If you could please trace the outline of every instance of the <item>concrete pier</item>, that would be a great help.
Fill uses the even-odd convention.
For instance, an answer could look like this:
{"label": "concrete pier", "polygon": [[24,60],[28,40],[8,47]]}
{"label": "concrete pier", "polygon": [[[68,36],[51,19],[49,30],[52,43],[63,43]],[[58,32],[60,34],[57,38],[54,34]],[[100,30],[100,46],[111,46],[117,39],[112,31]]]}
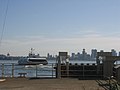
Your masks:
{"label": "concrete pier", "polygon": [[9,79],[5,79],[7,80],[3,82],[0,82],[0,90],[106,90],[101,86],[99,86],[98,82],[95,80],[81,80],[68,78],[60,79],[37,79],[21,78],[7,78]]}

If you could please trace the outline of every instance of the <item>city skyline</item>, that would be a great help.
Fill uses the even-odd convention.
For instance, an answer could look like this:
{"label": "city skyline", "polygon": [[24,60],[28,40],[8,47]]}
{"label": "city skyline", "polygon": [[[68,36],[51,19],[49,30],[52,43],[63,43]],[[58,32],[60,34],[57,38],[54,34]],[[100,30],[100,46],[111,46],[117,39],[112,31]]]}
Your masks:
{"label": "city skyline", "polygon": [[[64,51],[64,52],[67,52],[69,56],[72,57],[72,56],[80,55],[80,54],[86,54],[86,55],[90,55],[90,57],[95,58],[97,56],[97,52],[112,52],[112,54],[113,56],[120,56],[120,51],[118,51],[114,49],[112,49],[108,51],[105,51],[105,50],[97,50],[97,49],[91,49],[90,52],[87,52],[86,49],[84,48],[83,49],[76,52],[73,52],[71,51],[71,52]],[[49,52],[46,52],[46,55],[42,55],[41,53],[36,53],[36,52],[34,48],[31,48],[31,50],[26,55],[23,55],[23,56],[28,56],[29,54],[32,53],[36,55],[39,55],[44,57],[44,56],[48,56],[49,57],[50,56],[50,57],[55,57],[58,56],[59,52],[61,52],[61,51],[57,52],[57,53],[53,54]],[[6,56],[15,56],[8,52],[8,53],[5,54],[0,54],[0,55],[6,55]],[[20,55],[17,55],[20,56]],[[33,50],[31,51],[31,50]],[[22,56],[22,55],[21,56]]]}
{"label": "city skyline", "polygon": [[[73,53],[68,53],[67,51],[69,60],[73,60],[88,61],[96,61],[97,56],[97,52],[107,52],[103,50],[98,51],[97,49],[91,49],[91,53],[90,54],[87,52],[86,51],[84,48],[83,50],[75,53],[71,52]],[[4,59],[2,60],[9,60],[7,59],[12,60],[17,60],[17,59],[30,56],[31,54],[37,57],[43,57],[48,59],[49,60],[56,60],[59,55],[58,54],[54,55],[50,54],[52,53],[47,53],[47,55],[43,56],[39,53],[35,53],[33,52],[33,48],[31,48],[31,52],[29,52],[29,54],[25,56],[13,56],[9,53],[6,54],[8,55],[0,54],[0,60]],[[120,50],[119,52],[115,51],[117,50],[111,49],[111,52],[112,56],[120,56]],[[60,53],[59,51],[58,53]]]}
{"label": "city skyline", "polygon": [[7,2],[9,1],[8,8],[7,16],[5,26],[5,30],[4,30],[2,42],[0,48],[0,54],[4,54],[11,53],[11,55],[27,55],[29,52],[30,48],[35,48],[35,52],[45,56],[48,52],[54,55],[58,53],[60,51],[65,51],[70,53],[75,52],[81,51],[84,47],[88,53],[92,52],[89,50],[93,49],[109,51],[114,48],[117,52],[118,51],[120,50],[120,17],[120,1],[118,0],[115,1],[111,0],[102,0],[98,1],[94,0],[84,0],[86,1],[78,0],[16,0],[0,0],[0,33],[2,32],[3,22],[4,24],[5,11],[7,6]]}

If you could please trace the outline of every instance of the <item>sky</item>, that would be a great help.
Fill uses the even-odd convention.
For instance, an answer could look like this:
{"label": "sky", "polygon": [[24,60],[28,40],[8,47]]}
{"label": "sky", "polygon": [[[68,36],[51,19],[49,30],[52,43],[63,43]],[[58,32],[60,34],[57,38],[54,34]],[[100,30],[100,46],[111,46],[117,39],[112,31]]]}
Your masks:
{"label": "sky", "polygon": [[[47,53],[54,54],[58,54],[59,51],[66,51],[70,53],[75,52],[73,53],[81,52],[84,47],[89,54],[93,48],[94,49],[107,51],[111,51],[111,49],[115,49],[116,51],[120,51],[120,0],[0,0],[0,35],[1,37],[2,30],[4,31],[1,43],[0,48],[0,54],[5,54],[9,53],[12,55],[27,55],[29,52],[31,47],[35,49],[35,53],[39,53],[41,55],[46,55]],[[7,2],[8,4],[8,8],[7,15],[5,23],[5,27],[4,30],[3,29],[3,25],[5,18],[5,13],[7,6]]]}

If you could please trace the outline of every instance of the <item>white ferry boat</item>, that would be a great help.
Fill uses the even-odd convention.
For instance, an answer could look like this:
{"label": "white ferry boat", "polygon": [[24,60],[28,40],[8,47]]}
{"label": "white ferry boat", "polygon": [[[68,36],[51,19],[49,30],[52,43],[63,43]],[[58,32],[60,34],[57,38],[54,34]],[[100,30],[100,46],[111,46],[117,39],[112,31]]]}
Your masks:
{"label": "white ferry boat", "polygon": [[47,65],[48,63],[46,58],[44,57],[40,57],[38,53],[36,56],[33,52],[33,49],[31,47],[31,52],[30,52],[28,57],[25,57],[18,60],[18,64],[21,65],[40,65],[38,64],[43,65]]}
{"label": "white ferry boat", "polygon": [[48,63],[46,58],[21,58],[18,62],[19,65],[37,65],[42,64],[43,65],[47,65]]}

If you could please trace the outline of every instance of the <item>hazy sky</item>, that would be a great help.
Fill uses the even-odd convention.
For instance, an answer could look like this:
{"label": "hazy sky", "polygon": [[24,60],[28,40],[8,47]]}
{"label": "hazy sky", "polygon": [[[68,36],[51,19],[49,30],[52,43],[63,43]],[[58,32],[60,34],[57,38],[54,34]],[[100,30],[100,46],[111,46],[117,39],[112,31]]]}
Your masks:
{"label": "hazy sky", "polygon": [[[5,27],[3,35],[2,43],[0,49],[0,53],[1,53],[5,54],[9,52],[12,55],[27,55],[30,50],[30,48],[35,48],[35,52],[40,54],[41,55],[46,55],[48,52],[52,54],[56,54],[60,51],[68,51],[69,53],[74,52],[81,52],[84,47],[88,53],[89,53],[91,49],[95,48],[99,50],[104,49],[105,51],[109,51],[114,48],[115,50],[120,51],[120,0],[9,0],[8,12],[7,15]],[[0,0],[0,35],[2,31],[5,14],[5,12],[7,5],[8,0]]]}

